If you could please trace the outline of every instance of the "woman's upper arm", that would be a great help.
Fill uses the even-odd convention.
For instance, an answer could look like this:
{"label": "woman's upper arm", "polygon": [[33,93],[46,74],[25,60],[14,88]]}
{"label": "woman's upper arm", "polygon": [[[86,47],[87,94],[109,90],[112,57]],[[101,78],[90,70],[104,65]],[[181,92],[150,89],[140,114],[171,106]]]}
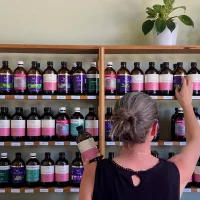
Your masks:
{"label": "woman's upper arm", "polygon": [[96,162],[94,162],[90,164],[85,167],[83,175],[81,182],[79,197],[79,200],[92,200],[92,197],[94,188],[95,178],[96,166]]}

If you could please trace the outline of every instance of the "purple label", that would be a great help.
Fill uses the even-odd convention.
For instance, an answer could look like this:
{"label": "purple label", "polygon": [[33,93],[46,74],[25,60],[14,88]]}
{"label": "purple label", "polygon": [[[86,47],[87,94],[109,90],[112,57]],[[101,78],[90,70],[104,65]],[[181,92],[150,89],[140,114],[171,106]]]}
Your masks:
{"label": "purple label", "polygon": [[58,91],[64,91],[69,92],[71,88],[71,82],[70,75],[58,75],[58,81],[57,85],[58,87]]}
{"label": "purple label", "polygon": [[37,92],[42,91],[42,77],[40,74],[39,76],[33,75],[28,75],[28,81],[27,79],[28,83],[27,82],[28,86],[27,84],[28,88],[28,91],[33,92]]}
{"label": "purple label", "polygon": [[113,125],[111,120],[106,120],[105,123],[105,135],[106,137],[110,137],[110,134],[113,129]]}
{"label": "purple label", "polygon": [[0,74],[0,90],[4,90],[11,91],[13,87],[13,76],[8,74],[9,75],[4,74]]}
{"label": "purple label", "polygon": [[183,120],[176,120],[175,123],[175,135],[178,136],[185,136],[185,121]]}
{"label": "purple label", "polygon": [[25,167],[23,166],[24,167],[18,166],[11,166],[11,177],[12,183],[24,183],[25,177]]}
{"label": "purple label", "polygon": [[84,169],[84,167],[82,166],[72,166],[71,181],[72,179],[73,183],[80,183],[81,181]]}
{"label": "purple label", "polygon": [[175,90],[178,86],[179,89],[181,89],[182,83],[182,78],[181,80],[182,75],[174,75],[173,80],[173,86]]}
{"label": "purple label", "polygon": [[131,76],[129,75],[117,75],[117,91],[120,92],[130,92],[131,86]]}
{"label": "purple label", "polygon": [[76,91],[85,91],[86,89],[86,75],[84,74],[74,74],[73,77],[73,90]]}

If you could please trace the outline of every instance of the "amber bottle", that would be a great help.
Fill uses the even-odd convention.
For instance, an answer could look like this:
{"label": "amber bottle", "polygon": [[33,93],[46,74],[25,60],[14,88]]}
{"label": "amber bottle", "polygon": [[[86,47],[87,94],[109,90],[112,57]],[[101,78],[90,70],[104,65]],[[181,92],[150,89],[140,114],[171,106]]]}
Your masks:
{"label": "amber bottle", "polygon": [[113,68],[113,64],[112,62],[108,62],[107,67],[105,70],[105,95],[115,95],[116,93],[116,72]]}

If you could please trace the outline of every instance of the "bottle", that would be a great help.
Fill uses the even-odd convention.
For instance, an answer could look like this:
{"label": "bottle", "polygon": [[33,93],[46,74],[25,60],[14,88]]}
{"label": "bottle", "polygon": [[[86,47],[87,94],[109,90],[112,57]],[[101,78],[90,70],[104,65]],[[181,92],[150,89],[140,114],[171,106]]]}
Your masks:
{"label": "bottle", "polygon": [[173,142],[175,139],[175,117],[178,112],[178,108],[175,108],[175,113],[172,115],[171,120],[171,138]]}
{"label": "bottle", "polygon": [[76,141],[76,139],[78,135],[77,127],[82,125],[84,128],[84,118],[82,114],[80,112],[80,107],[75,107],[75,112],[72,116],[70,120],[70,136],[72,141]]}
{"label": "bottle", "polygon": [[71,84],[70,73],[67,67],[67,62],[63,62],[65,61],[61,62],[61,67],[58,71],[58,84],[57,82],[58,94],[61,95],[70,94],[71,90]]}
{"label": "bottle", "polygon": [[193,178],[194,178],[194,186],[196,187],[200,187],[200,157],[196,165]]}
{"label": "bottle", "polygon": [[0,70],[0,94],[7,95],[12,94],[13,90],[13,78],[12,71],[9,67],[8,61],[2,61],[2,68]]}
{"label": "bottle", "polygon": [[159,76],[158,71],[159,70],[155,69],[155,62],[149,62],[149,68],[146,70],[145,75],[145,92],[149,95],[158,95],[159,91]]}
{"label": "bottle", "polygon": [[108,158],[109,160],[113,160],[114,156],[114,152],[109,152],[108,154]]}
{"label": "bottle", "polygon": [[107,113],[105,115],[105,139],[106,141],[110,141],[111,140],[110,136],[112,129],[113,131],[112,116],[113,116],[112,111],[112,107],[107,107]]}
{"label": "bottle", "polygon": [[36,141],[40,140],[41,132],[41,118],[39,114],[37,112],[37,108],[35,107],[31,107],[31,112],[27,117],[27,139],[30,141]]}
{"label": "bottle", "polygon": [[1,110],[0,113],[0,141],[9,141],[10,139],[10,123],[11,117],[9,113],[8,112],[8,107],[1,107],[0,110]]}
{"label": "bottle", "polygon": [[75,64],[77,63],[73,63],[72,66],[72,70],[71,68],[70,73],[71,87],[71,94],[73,94],[73,76],[74,70],[75,70],[77,65]]}
{"label": "bottle", "polygon": [[54,162],[51,158],[51,153],[49,152],[45,152],[45,158],[42,160],[41,165],[41,186],[44,187],[52,187],[54,184]]}
{"label": "bottle", "polygon": [[194,112],[194,113],[199,124],[200,124],[200,116],[198,112],[198,108],[196,107],[193,108]]}
{"label": "bottle", "polygon": [[173,75],[174,73],[174,72],[176,69],[177,68],[177,64],[175,64],[177,63],[173,64]]}
{"label": "bottle", "polygon": [[36,66],[38,70],[40,73],[41,74],[43,74],[43,72],[40,67],[40,63],[38,61]]}
{"label": "bottle", "polygon": [[82,162],[81,155],[79,152],[76,152],[76,158],[72,161],[71,174],[71,185],[75,187],[80,187],[81,180],[83,175],[84,167]]}
{"label": "bottle", "polygon": [[85,117],[85,131],[89,133],[93,136],[94,140],[97,141],[99,140],[98,127],[98,118],[96,114],[94,112],[94,108],[89,108],[89,112]]}
{"label": "bottle", "polygon": [[175,141],[186,141],[185,127],[185,123],[183,110],[182,108],[178,108],[178,113],[176,115],[174,120],[175,124]]}
{"label": "bottle", "polygon": [[116,93],[116,72],[113,68],[113,64],[112,62],[108,62],[107,67],[105,70],[105,95],[115,95]]}
{"label": "bottle", "polygon": [[25,132],[25,124],[26,120],[25,122],[26,117],[23,114],[23,108],[21,107],[16,107],[15,110],[15,114],[12,116],[11,121],[11,134],[12,140],[17,141],[22,141],[24,140],[26,135]]}
{"label": "bottle", "polygon": [[162,69],[159,74],[159,85],[160,95],[166,96],[171,95],[173,95],[173,75],[172,71],[169,67],[169,62],[164,62],[163,65]]}
{"label": "bottle", "polygon": [[72,77],[73,81],[73,94],[78,95],[82,95],[86,94],[86,73],[84,69],[82,67],[82,62],[76,62],[77,66],[73,73]]}
{"label": "bottle", "polygon": [[59,112],[56,117],[56,136],[57,140],[64,141],[69,140],[69,118],[67,114],[66,113],[66,107],[60,107],[59,110]]}
{"label": "bottle", "polygon": [[47,67],[44,71],[43,76],[43,94],[48,95],[54,95],[56,94],[57,86],[57,74],[56,70],[53,67],[53,63],[52,61],[48,61],[47,63]]}
{"label": "bottle", "polygon": [[157,132],[152,141],[153,142],[157,142],[159,140],[160,136],[160,123],[158,119],[158,125]]}
{"label": "bottle", "polygon": [[11,166],[11,182],[13,187],[19,188],[24,186],[25,182],[25,163],[23,159],[21,157],[21,153],[17,153],[14,155],[16,155],[15,159],[12,161]]}
{"label": "bottle", "polygon": [[42,92],[42,75],[37,67],[37,61],[32,61],[32,66],[28,72],[27,85],[28,94],[35,95],[41,94]]}
{"label": "bottle", "polygon": [[37,187],[39,187],[40,183],[40,163],[36,158],[36,153],[30,153],[30,158],[26,163],[26,180],[27,186],[32,188]]}
{"label": "bottle", "polygon": [[119,95],[123,95],[129,93],[131,90],[131,79],[130,72],[127,68],[127,63],[125,62],[121,62],[121,67],[117,72],[117,94]]}
{"label": "bottle", "polygon": [[169,159],[175,155],[174,152],[169,152],[168,155],[168,159]]}
{"label": "bottle", "polygon": [[41,130],[41,139],[44,141],[50,141],[54,139],[55,133],[55,121],[54,117],[51,113],[51,108],[49,107],[45,107],[44,109],[44,113],[41,117],[42,120],[41,125],[42,129]]}
{"label": "bottle", "polygon": [[65,187],[69,185],[69,164],[67,160],[66,158],[65,160],[65,154],[64,152],[60,152],[59,155],[59,159],[56,161],[55,166],[55,181],[57,186],[60,187]]}
{"label": "bottle", "polygon": [[131,72],[131,92],[140,92],[144,91],[144,74],[142,70],[140,68],[140,62],[135,62],[134,64],[134,68]]}
{"label": "bottle", "polygon": [[151,155],[157,158],[159,157],[159,153],[158,152],[154,150],[155,151],[151,151]]}
{"label": "bottle", "polygon": [[18,67],[14,70],[13,74],[14,78],[14,93],[20,95],[24,95],[26,93],[27,85],[27,73],[25,69],[24,68],[24,62],[22,61],[18,61]]}
{"label": "bottle", "polygon": [[190,78],[193,82],[193,95],[196,96],[200,95],[200,70],[198,69],[197,68],[197,62],[192,62],[191,64],[191,68],[188,72],[187,75],[188,73],[188,77],[190,77]]}
{"label": "bottle", "polygon": [[91,66],[89,70],[87,72],[87,94],[90,95],[98,95],[99,93],[99,72],[96,66],[96,62],[91,62]]}
{"label": "bottle", "polygon": [[173,89],[175,90],[177,86],[180,90],[181,88],[182,82],[181,77],[186,75],[186,72],[183,68],[183,62],[178,62],[177,65],[176,69],[174,71],[173,76],[174,74],[173,81]]}
{"label": "bottle", "polygon": [[3,188],[1,187],[6,187],[10,186],[10,169],[11,163],[9,159],[7,157],[7,153],[1,153],[0,166],[0,187]]}
{"label": "bottle", "polygon": [[91,162],[89,163],[96,161],[101,160],[100,152],[99,151],[91,134],[86,132],[84,132],[83,126],[79,126],[77,127],[78,135],[77,140],[76,140],[79,150],[80,151],[83,158],[88,160]]}
{"label": "bottle", "polygon": [[163,64],[161,62],[160,66],[159,75],[160,73],[161,72],[163,68]]}

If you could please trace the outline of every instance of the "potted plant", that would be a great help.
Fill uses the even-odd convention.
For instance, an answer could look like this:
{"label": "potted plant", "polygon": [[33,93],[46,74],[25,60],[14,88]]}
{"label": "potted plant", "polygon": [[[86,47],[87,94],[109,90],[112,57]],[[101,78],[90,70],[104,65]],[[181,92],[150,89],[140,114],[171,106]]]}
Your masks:
{"label": "potted plant", "polygon": [[148,7],[146,9],[146,13],[148,14],[147,19],[143,24],[142,26],[142,30],[145,35],[149,33],[152,29],[154,32],[154,43],[160,45],[176,45],[177,35],[178,29],[178,25],[175,19],[179,19],[182,23],[188,26],[192,26],[194,29],[194,23],[192,19],[188,16],[187,15],[171,16],[172,12],[178,9],[182,9],[186,12],[186,7],[184,6],[174,7],[175,0],[163,0],[164,4],[165,5],[161,5],[155,4],[152,8]]}

